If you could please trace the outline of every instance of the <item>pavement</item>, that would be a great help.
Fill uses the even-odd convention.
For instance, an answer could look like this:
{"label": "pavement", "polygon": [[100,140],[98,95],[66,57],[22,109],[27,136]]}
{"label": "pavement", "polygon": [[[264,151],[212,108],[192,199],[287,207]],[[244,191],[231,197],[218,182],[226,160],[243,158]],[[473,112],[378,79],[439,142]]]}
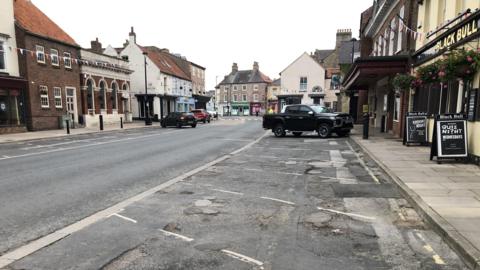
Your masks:
{"label": "pavement", "polygon": [[162,129],[158,128],[78,135],[73,137],[2,144],[0,150],[9,154],[0,161],[0,268],[11,269],[155,269],[281,269],[467,269],[460,258],[442,239],[442,235],[430,229],[387,174],[349,138],[331,138],[326,140],[307,134],[299,138],[291,136],[277,138],[261,129],[261,122],[243,119],[227,119],[193,128],[177,129]]}
{"label": "pavement", "polygon": [[421,146],[403,146],[401,140],[387,135],[376,134],[365,141],[358,135],[351,136],[354,141],[379,164],[398,186],[404,195],[428,222],[463,259],[471,269],[480,269],[480,167],[476,165],[450,162],[443,161],[441,165],[429,160],[430,148]]}

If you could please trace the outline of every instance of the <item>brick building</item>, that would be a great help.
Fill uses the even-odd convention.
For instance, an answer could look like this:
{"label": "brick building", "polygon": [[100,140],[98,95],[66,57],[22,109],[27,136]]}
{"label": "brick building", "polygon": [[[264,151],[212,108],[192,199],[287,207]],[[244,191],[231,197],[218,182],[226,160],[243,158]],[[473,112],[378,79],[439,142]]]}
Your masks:
{"label": "brick building", "polygon": [[26,122],[28,130],[36,130],[57,129],[63,124],[62,117],[68,117],[73,123],[78,123],[81,105],[80,94],[80,67],[77,62],[80,56],[80,48],[74,40],[30,1],[26,0],[15,0],[14,5],[14,14],[16,21],[16,29],[17,47],[22,49],[19,58],[19,67],[20,75],[28,80],[25,97],[26,105]]}

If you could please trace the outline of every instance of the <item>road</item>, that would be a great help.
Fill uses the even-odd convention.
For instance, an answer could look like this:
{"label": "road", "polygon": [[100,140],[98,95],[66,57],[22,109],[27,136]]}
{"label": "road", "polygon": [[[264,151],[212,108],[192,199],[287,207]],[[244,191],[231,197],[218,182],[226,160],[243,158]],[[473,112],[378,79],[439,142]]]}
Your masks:
{"label": "road", "polygon": [[[0,216],[0,253],[30,249],[24,245],[49,234],[55,239],[9,265],[9,269],[464,269],[464,265],[438,235],[426,226],[412,207],[403,199],[387,176],[347,138],[319,139],[315,136],[276,138],[262,130],[259,121],[230,119],[192,129],[150,129],[78,136],[73,138],[26,142],[21,144],[0,145]],[[57,231],[73,223],[73,232],[55,235]],[[145,196],[131,198],[146,191]]]}

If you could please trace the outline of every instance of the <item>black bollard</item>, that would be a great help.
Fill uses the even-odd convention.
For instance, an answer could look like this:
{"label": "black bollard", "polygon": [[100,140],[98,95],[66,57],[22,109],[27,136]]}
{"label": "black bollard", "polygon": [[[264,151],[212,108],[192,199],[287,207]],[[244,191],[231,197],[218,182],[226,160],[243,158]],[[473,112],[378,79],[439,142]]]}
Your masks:
{"label": "black bollard", "polygon": [[66,126],[67,134],[70,134],[70,129],[69,120],[68,119],[64,121],[66,121]]}
{"label": "black bollard", "polygon": [[103,123],[103,115],[99,115],[99,121],[100,129],[102,132],[104,128]]}
{"label": "black bollard", "polygon": [[123,119],[124,118],[120,117],[120,126],[122,130],[123,128]]}
{"label": "black bollard", "polygon": [[363,116],[363,139],[368,139],[369,135],[369,114],[367,113],[366,112]]}

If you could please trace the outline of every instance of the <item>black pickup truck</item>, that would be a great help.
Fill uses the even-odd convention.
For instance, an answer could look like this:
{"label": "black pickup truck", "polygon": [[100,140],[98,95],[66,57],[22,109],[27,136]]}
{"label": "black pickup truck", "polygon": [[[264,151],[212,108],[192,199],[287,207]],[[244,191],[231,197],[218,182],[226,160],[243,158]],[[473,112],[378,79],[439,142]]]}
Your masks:
{"label": "black pickup truck", "polygon": [[311,131],[317,131],[319,137],[326,138],[335,133],[341,137],[349,135],[350,131],[353,127],[353,119],[349,114],[343,113],[336,113],[332,112],[326,107],[318,105],[297,105],[287,105],[281,113],[277,114],[267,114],[263,116],[263,129],[271,129],[276,137],[282,137],[286,135],[286,132],[292,132],[294,136],[301,136],[302,132]]}

